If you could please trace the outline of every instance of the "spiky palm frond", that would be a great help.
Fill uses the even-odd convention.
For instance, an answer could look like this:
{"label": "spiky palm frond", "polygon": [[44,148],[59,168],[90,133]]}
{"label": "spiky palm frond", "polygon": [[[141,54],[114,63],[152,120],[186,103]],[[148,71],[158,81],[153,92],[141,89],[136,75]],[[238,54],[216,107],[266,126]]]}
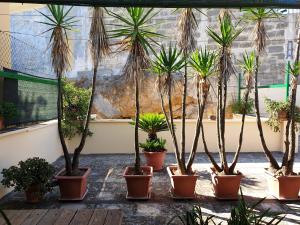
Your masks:
{"label": "spiky palm frond", "polygon": [[232,22],[231,18],[228,14],[224,14],[224,16],[223,17],[219,17],[220,30],[219,34],[212,29],[213,28],[208,28],[207,32],[210,37],[219,45],[222,47],[226,47],[229,48],[231,47],[233,42],[239,35],[243,30],[244,29],[236,29],[236,27]]}
{"label": "spiky palm frond", "polygon": [[154,70],[159,71],[161,72],[159,73],[172,73],[180,71],[184,66],[185,64],[185,59],[182,54],[182,51],[178,50],[175,46],[174,49],[170,44],[167,50],[163,44],[158,55],[155,55],[155,59],[152,63]]}
{"label": "spiky palm frond", "polygon": [[294,62],[293,64],[289,64],[288,68],[288,72],[292,75],[296,77],[299,76],[300,72],[300,62]]}
{"label": "spiky palm frond", "polygon": [[44,32],[51,32],[50,40],[49,44],[51,47],[51,53],[52,65],[54,69],[58,76],[62,75],[64,72],[70,68],[70,55],[71,51],[68,42],[68,37],[67,32],[73,29],[75,25],[76,21],[74,16],[69,16],[71,11],[72,7],[66,10],[65,10],[64,6],[58,5],[46,5],[51,15],[49,16],[40,11],[38,12],[46,18],[47,22],[38,22],[49,26],[49,29]]}
{"label": "spiky palm frond", "polygon": [[243,20],[248,21],[255,22],[256,24],[254,30],[254,40],[257,52],[260,54],[264,52],[265,51],[266,43],[267,38],[268,38],[266,30],[264,21],[268,19],[280,18],[283,15],[279,12],[274,10],[275,9],[259,8],[248,8],[241,11],[245,12],[243,14]]}
{"label": "spiky palm frond", "polygon": [[105,28],[104,19],[104,12],[103,8],[99,7],[93,7],[92,12],[92,18],[90,32],[89,34],[90,46],[91,57],[94,65],[94,67],[98,66],[100,59],[104,56],[108,55],[110,52],[110,46],[109,46],[107,33]]}
{"label": "spiky palm frond", "polygon": [[244,73],[244,77],[246,85],[250,92],[250,89],[252,85],[253,77],[254,72],[255,74],[256,64],[256,57],[254,52],[251,52],[249,55],[246,51],[243,55],[243,62],[241,66],[242,69]]}
{"label": "spiky palm frond", "polygon": [[185,9],[181,9],[181,12],[178,23],[179,33],[179,38],[178,45],[181,49],[182,51],[186,53],[194,51],[196,47],[196,44],[195,33],[198,26],[197,20],[192,8],[183,8]]}
{"label": "spiky palm frond", "polygon": [[213,52],[208,51],[207,48],[205,48],[203,49],[197,50],[193,52],[190,58],[190,62],[189,62],[192,67],[198,74],[202,79],[205,79],[214,74],[215,70],[215,61],[217,56],[216,53],[212,51]]}
{"label": "spiky palm frond", "polygon": [[[166,131],[168,130],[168,127],[166,119],[164,115],[163,114],[151,113],[148,113],[140,115],[139,122],[139,128],[148,134],[148,136],[150,140],[155,139],[157,139],[157,135],[155,135],[159,132]],[[135,124],[134,120],[131,124]]]}
{"label": "spiky palm frond", "polygon": [[137,7],[126,8],[126,15],[124,16],[118,14],[113,12],[109,11],[109,14],[120,21],[122,24],[122,28],[117,29],[110,31],[111,33],[110,38],[122,38],[120,45],[120,49],[123,51],[129,51],[129,55],[126,63],[123,70],[124,74],[128,77],[131,77],[134,73],[134,72],[138,75],[142,74],[141,71],[145,69],[149,66],[149,55],[150,51],[154,51],[152,45],[158,43],[155,38],[163,36],[152,31],[153,25],[150,24],[150,21],[156,14],[152,8],[147,10],[143,8]]}

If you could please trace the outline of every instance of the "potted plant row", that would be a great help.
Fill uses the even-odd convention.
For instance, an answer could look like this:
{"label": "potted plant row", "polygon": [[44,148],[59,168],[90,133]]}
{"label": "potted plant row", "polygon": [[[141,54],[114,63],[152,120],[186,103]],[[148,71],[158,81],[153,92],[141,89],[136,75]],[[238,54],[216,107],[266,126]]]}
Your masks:
{"label": "potted plant row", "polygon": [[264,53],[266,49],[267,37],[265,21],[271,19],[276,19],[282,17],[281,13],[273,9],[262,8],[244,9],[244,18],[247,22],[251,22],[255,23],[254,38],[254,45],[256,49],[256,67],[254,75],[254,99],[257,122],[257,126],[263,149],[265,153],[266,157],[269,162],[269,166],[266,170],[266,175],[269,187],[269,192],[279,200],[299,200],[300,180],[300,176],[294,172],[295,151],[296,145],[297,113],[296,102],[298,81],[298,77],[300,73],[300,32],[298,32],[297,39],[297,44],[294,61],[293,63],[289,64],[287,72],[290,74],[289,87],[289,98],[287,102],[283,104],[271,104],[275,102],[266,102],[270,103],[267,107],[275,107],[277,112],[271,117],[272,121],[268,121],[269,125],[274,125],[274,116],[275,115],[275,124],[272,128],[278,131],[278,121],[281,117],[283,107],[286,114],[285,133],[284,148],[285,148],[280,165],[272,153],[269,149],[264,136],[261,119],[259,103],[258,80],[259,71],[261,63],[261,57]]}

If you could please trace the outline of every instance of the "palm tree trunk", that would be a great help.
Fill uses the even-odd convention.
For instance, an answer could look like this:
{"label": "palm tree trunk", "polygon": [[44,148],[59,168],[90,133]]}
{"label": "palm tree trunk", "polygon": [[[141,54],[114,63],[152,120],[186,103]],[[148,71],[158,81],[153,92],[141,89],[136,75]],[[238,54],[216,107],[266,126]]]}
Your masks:
{"label": "palm tree trunk", "polygon": [[[186,115],[186,105],[187,87],[187,62],[185,62],[185,68],[183,84],[182,104],[182,128],[181,145],[181,161],[185,166],[185,140],[186,138],[185,131],[186,125],[185,127]],[[186,51],[184,54],[185,60],[187,56],[187,55]]]}
{"label": "palm tree trunk", "polygon": [[183,164],[181,160],[180,153],[179,149],[176,135],[175,131],[174,118],[173,114],[172,97],[172,78],[171,74],[168,74],[168,103],[169,109],[170,121],[172,136],[175,149],[175,153],[178,166],[178,168],[181,174],[186,174],[186,171],[185,164]]}
{"label": "palm tree trunk", "polygon": [[61,75],[58,75],[58,89],[57,104],[57,108],[58,126],[58,131],[63,151],[65,162],[66,175],[68,176],[72,175],[72,167],[71,158],[69,154],[68,150],[64,137],[62,129],[62,114],[63,102],[62,95],[63,97],[62,90],[62,86]]}
{"label": "palm tree trunk", "polygon": [[241,128],[239,136],[238,148],[237,149],[232,163],[229,169],[229,173],[232,174],[234,174],[234,172],[236,165],[238,161],[239,156],[241,149],[243,141],[243,137],[245,121],[246,113],[246,105],[248,102],[250,92],[251,88],[252,87],[247,87],[247,88],[246,92],[244,96],[245,104],[243,110],[242,121]]}
{"label": "palm tree trunk", "polygon": [[85,145],[86,139],[88,135],[90,120],[94,99],[95,92],[96,86],[97,75],[98,67],[98,62],[97,65],[94,65],[93,76],[92,85],[92,89],[89,104],[88,110],[85,123],[84,130],[82,134],[80,143],[76,149],[75,149],[73,157],[72,168],[73,172],[75,172],[79,170],[79,158],[81,151],[82,153],[83,148]]}
{"label": "palm tree trunk", "polygon": [[135,71],[134,77],[135,89],[135,105],[136,109],[135,122],[135,127],[134,125],[135,133],[135,140],[134,144],[135,152],[135,163],[134,167],[135,175],[139,175],[142,174],[140,162],[139,143],[139,137],[138,133],[139,123],[140,107],[139,102],[139,81],[137,72]]}
{"label": "palm tree trunk", "polygon": [[257,124],[259,134],[263,148],[263,149],[268,160],[270,164],[269,169],[272,171],[270,172],[275,172],[280,169],[280,168],[276,160],[268,148],[266,144],[263,131],[261,122],[259,105],[258,92],[258,79],[259,61],[259,57],[257,54],[256,59],[256,65],[254,81],[254,89],[255,101],[254,99],[255,104],[255,108]]}

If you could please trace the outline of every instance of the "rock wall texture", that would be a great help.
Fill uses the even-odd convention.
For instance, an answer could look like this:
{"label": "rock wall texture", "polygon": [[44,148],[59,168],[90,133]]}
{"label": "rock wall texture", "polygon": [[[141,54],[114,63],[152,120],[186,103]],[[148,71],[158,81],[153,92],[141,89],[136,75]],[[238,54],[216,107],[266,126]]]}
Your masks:
{"label": "rock wall texture", "polygon": [[[122,75],[122,68],[126,60],[127,54],[125,53],[114,53],[109,57],[103,60],[99,68],[96,100],[94,108],[100,118],[128,118],[134,116],[134,89],[132,84],[125,81]],[[285,66],[288,60],[286,55],[288,42],[292,43],[295,50],[296,24],[295,26],[296,14],[287,14],[285,17],[266,22],[266,27],[268,36],[267,47],[266,51],[262,59],[259,78],[260,85],[283,83],[285,74]],[[72,71],[68,74],[86,86],[90,81],[91,73],[91,63],[88,46],[88,36],[90,24],[90,13],[88,8],[82,7],[74,7],[73,14],[79,19],[78,32],[70,33],[73,56]],[[237,26],[245,29],[235,42],[232,48],[233,56],[233,60],[236,66],[236,74],[232,76],[229,82],[229,102],[237,97],[237,75],[240,71],[239,67],[243,52],[254,50],[252,45],[254,24],[242,22]],[[163,44],[176,44],[177,36],[177,21],[179,13],[174,11],[174,9],[162,9],[151,21],[155,26],[156,31],[166,36],[166,38],[160,38],[158,41]],[[196,36],[198,47],[206,46],[210,49],[218,49],[213,40],[209,38],[206,32],[207,27],[217,28],[219,9],[203,9],[203,13],[196,13],[199,26]],[[147,75],[142,83],[141,104],[141,112],[160,112],[161,110],[159,97],[155,88],[155,75]],[[195,93],[193,85],[192,72],[189,80],[188,103],[188,117],[193,118],[197,115]],[[11,31],[26,30],[26,21],[22,20],[22,16],[12,16]],[[180,116],[181,102],[181,96],[180,77],[179,75],[174,97],[176,112],[176,116]],[[213,113],[216,100],[215,89],[214,84],[210,94],[208,112],[208,114]],[[47,49],[46,41],[48,37],[33,38],[32,42],[38,43],[39,48]],[[32,34],[39,34],[46,29],[40,24],[36,24],[30,27]],[[106,20],[108,30],[113,29],[118,21],[108,16]],[[237,23],[240,19],[241,12],[237,10],[231,10]],[[31,14],[37,16],[36,12],[26,12],[26,15]],[[118,13],[122,13],[123,9],[113,9]],[[25,39],[29,36],[18,36]]]}

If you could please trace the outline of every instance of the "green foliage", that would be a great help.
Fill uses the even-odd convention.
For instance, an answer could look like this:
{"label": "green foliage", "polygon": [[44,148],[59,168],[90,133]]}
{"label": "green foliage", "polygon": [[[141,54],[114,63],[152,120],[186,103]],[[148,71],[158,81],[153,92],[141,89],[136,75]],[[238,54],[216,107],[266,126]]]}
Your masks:
{"label": "green foliage", "polygon": [[265,199],[261,199],[256,203],[250,206],[245,200],[242,191],[241,192],[241,198],[238,203],[237,206],[231,209],[231,215],[227,222],[228,225],[276,225],[280,223],[284,218],[285,217],[279,217],[279,213],[270,213],[270,209],[268,209],[262,212],[257,212],[256,207],[262,203]]}
{"label": "green foliage", "polygon": [[292,75],[296,77],[299,76],[300,72],[300,62],[294,62],[293,64],[289,64],[288,68],[288,72]]}
{"label": "green foliage", "polygon": [[273,9],[263,8],[246,8],[241,11],[245,12],[243,14],[243,19],[249,21],[256,21],[268,19],[280,18],[282,15],[280,12]]}
{"label": "green foliage", "polygon": [[220,28],[220,32],[219,34],[212,29],[213,28],[208,28],[207,32],[210,37],[218,44],[223,47],[227,47],[227,48],[231,47],[231,46],[233,42],[239,35],[243,30],[244,29],[236,29],[236,25],[233,24],[231,19],[230,16],[226,15],[225,14],[223,18],[219,17]]}
{"label": "green foliage", "polygon": [[198,72],[199,76],[204,79],[214,74],[215,70],[215,64],[216,58],[217,56],[215,52],[208,51],[205,47],[204,49],[197,50],[193,52],[190,58],[190,62],[189,62],[193,69]]}
{"label": "green foliage", "polygon": [[152,140],[147,139],[145,143],[140,143],[139,145],[144,151],[151,152],[160,152],[165,151],[165,147],[166,141],[167,140],[160,138]]}
{"label": "green foliage", "polygon": [[[255,209],[266,199],[262,199],[252,205],[249,205],[244,198],[243,194],[241,189],[241,197],[238,202],[236,206],[231,209],[230,218],[224,223],[220,222],[219,225],[223,224],[232,225],[279,225],[284,218],[284,216],[280,216],[280,213],[273,213],[268,209],[264,211],[259,211]],[[179,219],[182,225],[203,225],[216,224],[214,220],[214,216],[203,216],[202,212],[201,207],[196,205],[192,209],[187,211],[182,215],[178,215],[172,218],[167,224],[168,225],[172,224],[175,219]]]}
{"label": "green foliage", "polygon": [[241,66],[242,70],[246,73],[248,73],[253,74],[255,71],[256,65],[255,61],[256,61],[255,59],[256,55],[255,57],[255,53],[253,50],[249,55],[246,51],[243,55],[243,62]]}
{"label": "green foliage", "polygon": [[254,113],[254,100],[250,98],[247,103],[244,99],[242,99],[239,101],[236,100],[232,102],[230,106],[233,113],[238,114],[243,114],[244,111],[246,114],[250,114]]}
{"label": "green foliage", "polygon": [[4,118],[6,120],[12,120],[16,118],[19,114],[17,108],[15,104],[11,102],[4,102],[0,104],[0,116]]}
{"label": "green foliage", "polygon": [[73,7],[69,7],[69,9],[65,10],[65,7],[61,5],[54,5],[48,4],[47,7],[50,12],[51,16],[45,14],[39,11],[39,13],[43,15],[47,20],[47,22],[38,22],[49,26],[49,28],[46,32],[51,31],[53,32],[50,39],[52,40],[54,38],[55,32],[55,28],[59,27],[63,29],[65,31],[65,35],[67,36],[67,32],[68,30],[72,30],[75,25],[75,24],[79,21],[75,20],[75,16],[70,16],[69,14]]}
{"label": "green foliage", "polygon": [[[84,130],[84,124],[86,117],[89,105],[91,90],[83,88],[76,87],[74,83],[64,79],[63,82],[63,115],[62,126],[64,137],[69,139],[73,138],[77,134],[81,134]],[[88,135],[90,136],[93,134],[89,130]]]}
{"label": "green foliage", "polygon": [[[274,132],[280,132],[280,121],[284,118],[280,118],[280,115],[283,113],[288,114],[290,110],[290,102],[288,101],[277,101],[266,98],[265,97],[266,110],[269,115],[269,118],[267,122],[266,122],[271,128]],[[296,108],[295,115],[295,121],[299,123],[300,121],[300,112],[299,108]]]}
{"label": "green foliage", "polygon": [[[163,114],[151,113],[146,113],[139,116],[139,127],[140,129],[148,134],[148,138],[151,140],[153,140],[157,139],[157,134],[158,132],[167,131],[168,129],[168,127],[166,119],[164,115]],[[134,121],[129,124],[135,125],[135,121]]]}
{"label": "green foliage", "polygon": [[54,174],[55,171],[53,166],[48,163],[45,159],[37,158],[39,157],[33,157],[35,158],[30,158],[25,161],[20,161],[17,166],[11,166],[10,168],[2,170],[3,180],[0,182],[6,187],[14,187],[14,191],[25,191],[33,185],[38,185],[40,188],[42,193],[47,193],[45,192],[51,191],[51,187],[50,180]]}
{"label": "green foliage", "polygon": [[154,38],[163,36],[159,34],[154,32],[153,31],[153,25],[149,24],[151,20],[157,13],[154,13],[154,8],[146,9],[139,7],[130,7],[126,9],[128,15],[122,15],[109,11],[108,14],[122,22],[122,25],[117,25],[122,28],[115,29],[110,31],[111,33],[110,38],[123,38],[121,49],[126,50],[131,49],[134,43],[138,43],[142,45],[144,50],[148,53],[150,48],[153,52],[152,43],[159,45]]}
{"label": "green foliage", "polygon": [[172,48],[171,43],[166,51],[164,45],[161,46],[161,49],[158,55],[155,55],[155,59],[152,63],[152,70],[157,73],[159,74],[166,73],[172,73],[180,71],[185,65],[185,61],[186,61],[182,54],[182,51],[179,51],[176,47]]}
{"label": "green foliage", "polygon": [[[194,206],[193,206],[192,210],[186,211],[185,214],[181,215],[178,215],[172,218],[167,224],[168,225],[172,224],[172,223],[175,219],[179,219],[182,225],[204,225],[217,224],[213,221],[213,217],[215,216],[209,216],[207,217],[203,216],[203,214],[200,206],[196,205]],[[220,222],[219,225],[221,224]]]}

